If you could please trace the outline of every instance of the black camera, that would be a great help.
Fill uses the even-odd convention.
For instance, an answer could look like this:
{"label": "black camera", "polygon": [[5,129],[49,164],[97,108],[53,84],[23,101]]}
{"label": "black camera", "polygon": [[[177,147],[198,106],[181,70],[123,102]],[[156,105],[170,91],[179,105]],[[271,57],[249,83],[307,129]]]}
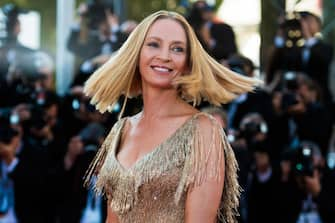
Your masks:
{"label": "black camera", "polygon": [[256,134],[261,133],[266,134],[268,130],[267,125],[265,122],[256,122],[253,121],[246,123],[243,128],[242,127],[239,136],[244,138],[248,140],[253,138]]}
{"label": "black camera", "polygon": [[299,99],[298,101],[297,96],[295,93],[289,92],[285,92],[282,97],[281,106],[281,107],[283,111],[287,111],[289,107],[293,106],[299,103]]}
{"label": "black camera", "polygon": [[32,114],[31,121],[31,127],[35,128],[37,130],[41,130],[47,125],[47,121],[45,117],[45,112],[43,108],[38,106],[34,106],[31,110],[31,116]]}
{"label": "black camera", "polygon": [[282,82],[282,88],[284,91],[281,102],[281,107],[283,111],[287,111],[288,108],[299,103],[296,92],[299,86],[297,75],[297,73],[292,71],[288,71],[283,75]]}
{"label": "black camera", "polygon": [[284,89],[291,91],[295,91],[297,90],[299,86],[298,79],[298,74],[296,72],[292,71],[287,71],[289,72],[284,73],[282,83]]}
{"label": "black camera", "polygon": [[313,158],[313,146],[307,143],[302,143],[298,148],[296,152],[296,155],[293,163],[294,165],[294,170],[296,175],[299,176],[313,176],[314,169]]}

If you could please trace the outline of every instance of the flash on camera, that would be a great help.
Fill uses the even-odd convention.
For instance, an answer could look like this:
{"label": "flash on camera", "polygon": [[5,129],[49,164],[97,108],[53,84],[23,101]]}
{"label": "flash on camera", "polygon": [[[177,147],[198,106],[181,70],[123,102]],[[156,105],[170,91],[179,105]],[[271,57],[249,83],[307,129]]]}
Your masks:
{"label": "flash on camera", "polygon": [[228,133],[227,138],[229,142],[234,142],[235,140],[235,136],[233,134],[229,134]]}
{"label": "flash on camera", "polygon": [[296,74],[293,72],[286,72],[285,75],[285,79],[288,80],[292,80],[296,78]]}
{"label": "flash on camera", "polygon": [[310,156],[311,154],[311,148],[310,148],[306,146],[306,148],[305,146],[302,150],[303,155],[306,156]]}
{"label": "flash on camera", "polygon": [[12,114],[10,117],[10,123],[14,125],[19,123],[19,115],[17,114]]}

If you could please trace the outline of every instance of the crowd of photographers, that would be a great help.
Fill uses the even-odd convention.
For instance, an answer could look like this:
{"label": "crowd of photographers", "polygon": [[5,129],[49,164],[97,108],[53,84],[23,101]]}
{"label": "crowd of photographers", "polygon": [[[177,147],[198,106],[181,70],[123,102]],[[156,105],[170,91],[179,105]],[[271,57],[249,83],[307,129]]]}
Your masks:
{"label": "crowd of photographers", "polygon": [[[14,5],[6,5],[1,9],[6,16],[6,37],[1,42],[0,57],[0,223],[30,222],[87,223],[104,222],[106,208],[104,198],[95,196],[92,189],[83,188],[83,177],[88,166],[109,130],[116,120],[122,101],[113,107],[108,114],[99,114],[82,92],[83,82],[119,48],[136,25],[136,21],[127,21],[120,24],[112,6],[94,1],[82,3],[78,8],[79,23],[70,30],[67,47],[76,57],[77,70],[71,87],[66,95],[61,97],[54,92],[53,59],[47,53],[30,49],[20,44],[17,39],[20,29],[18,15],[25,12]],[[278,30],[265,72],[265,84],[254,92],[242,95],[230,103],[219,108],[210,107],[204,102],[199,108],[212,114],[222,125],[234,150],[239,163],[239,179],[242,189],[239,222],[246,223],[278,222],[283,223],[322,223],[335,222],[334,188],[335,184],[335,137],[332,133],[334,124],[334,106],[328,83],[330,64],[333,58],[331,46],[324,42],[320,33],[322,25],[319,17],[309,12],[296,12],[284,15],[279,20]],[[251,60],[239,54],[232,27],[214,17],[214,9],[203,1],[197,1],[192,6],[186,16],[204,47],[216,60],[242,75],[254,76],[255,66]],[[126,115],[132,115],[141,109],[140,99],[131,99],[127,104]]]}

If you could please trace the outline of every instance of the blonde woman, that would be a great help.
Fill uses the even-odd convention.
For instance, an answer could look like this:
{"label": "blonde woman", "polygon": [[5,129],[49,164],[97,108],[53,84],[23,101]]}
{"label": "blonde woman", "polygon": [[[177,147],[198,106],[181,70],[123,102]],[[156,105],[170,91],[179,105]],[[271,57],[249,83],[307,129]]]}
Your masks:
{"label": "blonde woman", "polygon": [[[239,187],[236,174],[237,166],[234,155],[219,124],[209,115],[200,112],[189,104],[195,105],[205,99],[216,105],[230,101],[240,93],[251,91],[258,81],[243,77],[230,71],[218,63],[204,51],[190,26],[182,16],[174,12],[160,11],[147,17],[138,25],[118,52],[105,64],[92,75],[86,83],[84,90],[98,110],[104,112],[113,106],[121,95],[129,97],[141,94],[143,99],[143,110],[135,116],[121,118],[113,127],[88,170],[87,183],[94,174],[97,178],[95,186],[98,193],[105,194],[108,200],[108,214],[106,222],[132,223],[137,222],[171,222],[204,223],[215,222],[218,215],[228,222],[233,222],[239,198]],[[224,201],[220,207],[221,195]],[[121,117],[126,104],[124,101]]]}

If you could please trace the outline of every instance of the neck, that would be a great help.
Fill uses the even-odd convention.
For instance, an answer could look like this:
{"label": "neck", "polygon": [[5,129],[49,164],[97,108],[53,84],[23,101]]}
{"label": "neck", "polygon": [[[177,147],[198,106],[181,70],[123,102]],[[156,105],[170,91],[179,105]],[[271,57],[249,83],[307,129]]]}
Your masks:
{"label": "neck", "polygon": [[178,96],[177,91],[174,89],[164,89],[148,88],[144,88],[142,93],[143,97],[143,109],[142,118],[147,119],[153,119],[162,118],[171,115],[175,114],[173,113],[178,109],[173,109],[185,102]]}

